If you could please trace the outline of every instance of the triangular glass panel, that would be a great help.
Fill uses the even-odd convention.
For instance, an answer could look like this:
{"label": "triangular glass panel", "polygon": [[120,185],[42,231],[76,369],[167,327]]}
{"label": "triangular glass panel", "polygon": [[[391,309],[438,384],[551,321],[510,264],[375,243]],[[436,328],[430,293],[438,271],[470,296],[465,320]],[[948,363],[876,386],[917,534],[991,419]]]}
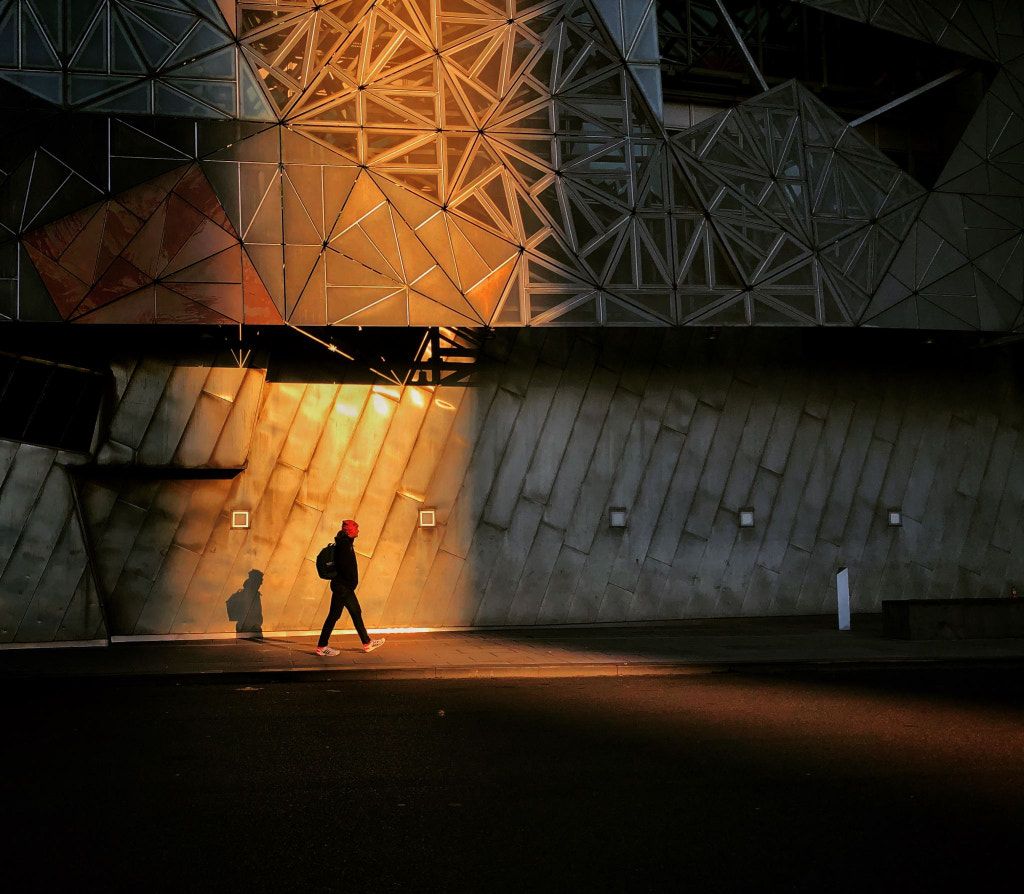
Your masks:
{"label": "triangular glass panel", "polygon": [[[972,300],[969,306],[961,306],[954,303],[956,310],[965,312],[963,316],[953,314],[938,304],[919,295],[916,300],[920,328],[927,329],[958,331],[968,329],[977,329],[980,321],[977,314],[977,306]],[[973,320],[967,318],[973,316]]]}
{"label": "triangular glass panel", "polygon": [[715,232],[709,230],[709,242],[711,247],[712,279],[712,286],[717,289],[734,289],[742,287],[742,279],[733,260],[723,245],[722,241]]}
{"label": "triangular glass panel", "polygon": [[979,328],[991,331],[1007,330],[1011,328],[1021,308],[1022,302],[976,269],[975,274],[976,296],[979,313]]}
{"label": "triangular glass panel", "polygon": [[963,300],[964,304],[968,303],[975,304],[975,296],[974,267],[969,264],[965,264],[952,272],[920,288],[920,294],[928,296],[934,300],[939,296],[955,296]]}
{"label": "triangular glass panel", "polygon": [[821,250],[820,256],[841,272],[846,272],[868,235],[869,228],[864,228],[842,238],[836,239]]}
{"label": "triangular glass panel", "polygon": [[597,297],[574,305],[567,310],[547,318],[546,322],[556,321],[561,324],[572,325],[592,325],[599,322],[600,314]]}
{"label": "triangular glass panel", "polygon": [[513,275],[499,311],[492,320],[492,325],[521,325],[524,321],[524,316],[521,305],[522,291],[520,285],[520,273],[518,269]]}
{"label": "triangular glass panel", "polygon": [[[78,45],[69,65],[70,70],[85,72],[106,72],[108,68],[108,55],[107,16],[99,15],[91,24],[87,32]],[[0,47],[2,47],[5,22],[14,23],[14,8],[13,4],[9,9],[4,21],[0,21]],[[17,52],[11,57],[5,57],[4,51],[0,48],[0,64],[17,65]],[[131,54],[138,58],[132,47]],[[126,43],[122,35],[121,42]]]}
{"label": "triangular glass panel", "polygon": [[692,127],[678,133],[672,137],[672,144],[688,152],[695,157],[701,157],[703,152],[713,141],[713,137],[721,126],[728,112],[723,112]]}
{"label": "triangular glass panel", "polygon": [[187,78],[234,80],[236,75],[236,49],[232,45],[192,60],[187,61],[162,73],[162,76],[170,79]]}
{"label": "triangular glass panel", "polygon": [[50,39],[32,11],[27,5],[22,5],[21,16],[21,50],[20,65],[28,69],[55,69],[60,70],[60,63],[57,56],[60,44],[53,46]]}
{"label": "triangular glass panel", "polygon": [[0,80],[4,80],[19,87],[36,96],[57,105],[61,105],[63,78],[60,71],[49,72],[0,70]]}
{"label": "triangular glass panel", "polygon": [[[118,16],[132,36],[136,45],[141,51],[148,66],[154,70],[158,68],[174,48],[175,44],[160,32],[135,14],[128,7],[119,5],[112,8],[112,14]],[[221,44],[225,43],[226,39],[221,38]]]}
{"label": "triangular glass panel", "polygon": [[72,105],[80,105],[90,101],[103,94],[131,84],[122,76],[79,74],[70,74],[67,78],[67,102]]}
{"label": "triangular glass panel", "polygon": [[625,307],[625,302],[629,302],[629,308],[635,315],[637,325],[662,325],[675,322],[676,318],[675,302],[670,290],[660,288],[645,290],[617,290],[614,296],[602,293],[601,298],[605,303],[606,314],[609,310],[611,302],[618,301]]}
{"label": "triangular glass panel", "polygon": [[772,291],[772,287],[789,287],[810,290],[816,290],[816,268],[813,257],[808,257],[803,261],[790,267],[784,271],[762,279],[758,284],[758,288],[762,291]]}
{"label": "triangular glass panel", "polygon": [[[800,307],[790,307],[788,302],[775,302],[758,292],[754,292],[752,298],[753,323],[761,325],[806,325],[815,323],[817,315],[813,298],[806,296],[800,303]],[[798,296],[788,296],[791,301],[798,301]],[[808,309],[811,313],[807,314]]]}
{"label": "triangular glass panel", "polygon": [[[546,316],[552,312],[562,308],[579,299],[581,295],[592,294],[592,292],[586,291],[582,292],[578,290],[569,288],[564,289],[546,288],[542,290],[535,288],[528,288],[527,293],[531,322],[537,322],[538,318]],[[533,265],[528,260],[526,269],[530,270]]]}
{"label": "triangular glass panel", "polygon": [[751,321],[750,300],[747,295],[740,295],[714,307],[706,311],[692,320],[703,325],[748,325]]}
{"label": "triangular glass panel", "polygon": [[624,231],[608,260],[606,268],[608,272],[605,281],[607,285],[614,288],[621,287],[629,288],[638,286],[639,284],[635,270],[636,265],[632,223]]}
{"label": "triangular glass panel", "polygon": [[995,282],[1012,291],[1016,285],[1024,281],[1024,236],[1017,234],[985,253],[975,257],[973,262],[977,268],[983,271]]}
{"label": "triangular glass panel", "polygon": [[857,294],[858,299],[851,303],[845,300],[850,294],[855,294],[852,285],[844,283],[845,289],[841,290],[835,286],[831,278],[824,270],[819,269],[820,276],[822,305],[822,315],[821,322],[825,325],[840,325],[854,323],[868,302],[866,296]]}

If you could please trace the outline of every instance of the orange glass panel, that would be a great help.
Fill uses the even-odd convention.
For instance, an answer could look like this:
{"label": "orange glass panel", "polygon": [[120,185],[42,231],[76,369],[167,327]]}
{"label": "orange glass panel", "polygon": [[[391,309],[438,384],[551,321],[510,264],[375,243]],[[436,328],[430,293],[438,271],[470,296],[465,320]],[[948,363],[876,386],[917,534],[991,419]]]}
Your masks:
{"label": "orange glass panel", "polygon": [[306,89],[301,100],[297,102],[292,112],[293,116],[300,117],[311,110],[319,107],[330,100],[338,98],[358,87],[356,79],[345,75],[342,71],[331,66],[327,66],[318,76],[311,87]]}
{"label": "orange glass panel", "polygon": [[401,326],[408,325],[408,308],[405,290],[387,293],[383,290],[375,290],[364,288],[329,288],[327,292],[328,314],[331,323],[343,322],[347,325],[378,325]]}
{"label": "orange glass panel", "polygon": [[230,234],[237,236],[220,202],[202,171],[198,165],[192,165],[174,187],[174,193],[187,201],[204,215],[214,221]]}
{"label": "orange glass panel", "polygon": [[326,306],[323,266],[323,259],[319,258],[311,274],[304,283],[300,295],[294,297],[290,292],[288,302],[288,320],[295,325],[323,326],[329,323]]}
{"label": "orange glass panel", "polygon": [[363,171],[358,177],[332,231],[336,234],[349,228],[365,215],[387,200],[367,172]]}
{"label": "orange glass panel", "polygon": [[159,274],[167,276],[199,262],[203,259],[237,244],[238,240],[233,237],[212,220],[205,219],[187,241]]}
{"label": "orange glass panel", "polygon": [[62,317],[66,319],[72,313],[89,289],[89,285],[80,280],[67,270],[41,252],[26,240],[25,248],[46,288]]}
{"label": "orange glass panel", "polygon": [[372,169],[377,173],[439,202],[442,196],[440,171],[425,171],[401,167],[379,166]]}
{"label": "orange glass panel", "polygon": [[[298,14],[302,11],[301,7],[270,8],[267,3],[257,3],[237,2],[237,35],[242,37],[266,27],[270,26],[279,21]],[[226,0],[220,0],[222,5]]]}
{"label": "orange glass panel", "polygon": [[360,121],[360,108],[359,95],[353,92],[347,95],[321,106],[297,119],[303,123],[320,122],[331,124],[343,124],[358,125]]}
{"label": "orange glass panel", "polygon": [[61,265],[82,281],[90,283],[95,282],[94,275],[106,217],[106,202],[79,232],[62,255],[60,261]]}
{"label": "orange glass panel", "polygon": [[98,283],[92,288],[76,310],[73,316],[78,316],[105,305],[139,289],[151,282],[150,278],[143,272],[119,257],[110,266]]}
{"label": "orange glass panel", "polygon": [[397,279],[406,281],[405,272],[402,256],[398,245],[389,205],[383,204],[360,221],[360,227],[370,240],[378,252],[384,257]]}
{"label": "orange glass panel", "polygon": [[242,257],[242,268],[244,309],[243,320],[246,324],[273,324],[282,322],[282,318],[267,289],[260,278],[247,254],[243,250]]}
{"label": "orange glass panel", "polygon": [[103,234],[97,255],[96,266],[93,275],[94,282],[129,242],[134,234],[142,227],[142,221],[118,203],[112,201],[107,203]]}
{"label": "orange glass panel", "polygon": [[296,125],[299,131],[311,139],[319,141],[336,152],[345,159],[358,164],[361,160],[362,155],[361,140],[361,131],[357,129],[308,127],[304,125]]}
{"label": "orange glass panel", "polygon": [[436,127],[439,121],[437,95],[433,93],[419,92],[399,92],[392,90],[384,91],[369,91],[379,96],[394,107],[402,110],[406,120],[426,126],[432,126]]}
{"label": "orange glass panel", "polygon": [[[287,245],[284,250],[285,311],[286,319],[290,317],[295,306],[305,294],[311,290],[311,283],[315,290],[315,280],[321,255],[320,247]],[[322,267],[320,273],[322,279]]]}
{"label": "orange glass panel", "polygon": [[374,181],[394,207],[399,215],[413,228],[417,227],[440,211],[440,206],[426,199],[416,190],[403,187],[394,181],[390,172],[384,173],[378,169],[370,173]]}
{"label": "orange glass panel", "polygon": [[[235,316],[228,318],[205,304],[190,300],[167,288],[157,285],[155,291],[155,309],[156,321],[160,323],[191,324],[225,324],[241,318],[241,286],[226,287],[237,291],[230,304],[238,308]],[[211,304],[224,304],[224,297],[209,295]]]}
{"label": "orange glass panel", "polygon": [[55,261],[101,208],[103,204],[95,204],[24,235],[24,241]]}
{"label": "orange glass panel", "polygon": [[163,269],[178,252],[205,219],[202,214],[187,202],[173,194],[167,199],[167,212],[158,259],[157,270]]}
{"label": "orange glass panel", "polygon": [[223,283],[241,283],[241,259],[242,249],[238,244],[233,247],[205,259],[166,277],[168,281],[180,282]]}
{"label": "orange glass panel", "polygon": [[326,279],[328,286],[375,287],[383,289],[389,294],[402,287],[401,284],[366,266],[333,250],[328,250],[325,255],[326,261]]}
{"label": "orange glass panel", "polygon": [[[321,245],[324,240],[322,203],[322,190],[320,180],[320,167],[292,166],[287,167],[283,187],[284,241],[289,244]],[[303,180],[314,181],[303,186],[315,186],[315,190],[303,189],[310,201],[308,206],[296,192],[297,181],[301,184]]]}
{"label": "orange glass panel", "polygon": [[492,234],[473,224],[452,216],[452,223],[460,230],[466,241],[472,246],[474,253],[479,255],[491,270],[499,266],[510,257],[518,253],[518,247],[506,240]]}
{"label": "orange glass panel", "polygon": [[360,169],[355,167],[332,167],[322,167],[325,232],[330,233],[339,217],[342,209],[346,203],[359,173]]}
{"label": "orange glass panel", "polygon": [[510,278],[517,265],[518,257],[512,257],[481,281],[466,292],[466,298],[482,319],[489,322],[504,292]]}
{"label": "orange glass panel", "polygon": [[474,315],[463,315],[456,312],[450,307],[436,302],[412,290],[409,297],[409,324],[416,326],[458,325],[471,326],[478,326],[483,322]]}
{"label": "orange glass panel", "polygon": [[416,282],[414,289],[420,294],[471,319],[476,319],[476,326],[483,322],[461,292],[444,273],[439,267],[434,267]]}
{"label": "orange glass panel", "polygon": [[447,220],[447,214],[439,213],[429,219],[416,229],[416,234],[444,271],[458,283],[460,282],[457,264],[448,231]]}
{"label": "orange glass panel", "polygon": [[333,239],[331,243],[331,248],[389,277],[400,280],[402,276],[400,261],[392,255],[397,265],[397,269],[380,251],[374,241],[364,231],[360,226],[353,226]]}
{"label": "orange glass panel", "polygon": [[426,249],[409,226],[398,214],[392,212],[392,222],[399,244],[406,282],[414,283],[425,273],[436,265],[436,261]]}
{"label": "orange glass panel", "polygon": [[122,256],[135,266],[145,272],[151,277],[155,278],[160,268],[160,251],[167,211],[167,206],[165,202],[159,206],[146,221],[127,246],[122,251]]}
{"label": "orange glass panel", "polygon": [[150,285],[103,306],[86,315],[75,318],[74,323],[121,324],[150,324],[156,322],[155,305],[155,287]]}

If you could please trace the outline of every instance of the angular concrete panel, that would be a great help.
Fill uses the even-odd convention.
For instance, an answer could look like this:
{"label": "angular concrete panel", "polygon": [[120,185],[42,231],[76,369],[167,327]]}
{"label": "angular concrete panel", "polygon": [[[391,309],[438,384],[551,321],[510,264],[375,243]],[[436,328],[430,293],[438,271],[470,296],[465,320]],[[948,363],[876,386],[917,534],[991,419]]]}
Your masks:
{"label": "angular concrete panel", "polygon": [[[1002,595],[1020,569],[1015,555],[1024,523],[1024,402],[1007,368],[1011,353],[957,354],[957,368],[935,350],[883,368],[839,340],[834,353],[803,349],[784,334],[744,339],[724,335],[697,363],[673,332],[645,336],[645,357],[632,358],[628,344],[564,330],[544,346],[501,336],[465,388],[375,390],[366,387],[264,383],[262,373],[203,373],[202,388],[172,365],[147,406],[131,408],[155,443],[166,443],[153,427],[167,425],[169,443],[184,443],[204,401],[233,402],[216,442],[237,453],[242,441],[244,470],[232,479],[172,479],[83,469],[79,486],[95,568],[88,563],[68,478],[54,451],[0,441],[0,581],[5,642],[95,636],[102,595],[113,635],[240,634],[317,628],[329,596],[311,561],[347,516],[361,517],[368,535],[356,541],[365,613],[369,626],[493,626],[831,612],[836,567],[850,567],[855,611],[877,611],[882,597]],[[154,376],[155,365],[143,357],[126,377],[123,396]],[[248,388],[260,403],[228,437],[229,420]],[[626,528],[609,528],[608,508],[626,507]],[[230,511],[248,508],[251,528],[232,529]],[[884,511],[892,506],[905,514],[902,528],[887,527]],[[419,528],[420,508],[437,510],[436,527]],[[754,509],[754,527],[738,528],[738,510]],[[163,411],[192,401],[192,415]]]}

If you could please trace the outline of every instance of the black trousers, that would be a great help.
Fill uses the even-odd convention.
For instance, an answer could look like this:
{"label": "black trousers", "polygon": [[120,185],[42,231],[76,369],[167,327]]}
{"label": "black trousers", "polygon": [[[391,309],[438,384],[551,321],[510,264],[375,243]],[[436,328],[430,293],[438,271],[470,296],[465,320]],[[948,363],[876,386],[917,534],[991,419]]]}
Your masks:
{"label": "black trousers", "polygon": [[329,612],[322,629],[318,642],[318,647],[326,646],[333,630],[344,609],[348,609],[354,626],[363,644],[370,643],[370,638],[365,627],[362,617],[361,607],[354,591],[337,580],[331,580],[330,585],[332,595]]}

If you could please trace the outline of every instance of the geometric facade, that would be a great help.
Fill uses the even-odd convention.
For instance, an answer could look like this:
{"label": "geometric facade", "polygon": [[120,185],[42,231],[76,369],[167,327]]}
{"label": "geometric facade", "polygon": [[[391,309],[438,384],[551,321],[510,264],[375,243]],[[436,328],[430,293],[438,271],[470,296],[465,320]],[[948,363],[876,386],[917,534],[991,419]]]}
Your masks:
{"label": "geometric facade", "polygon": [[[782,0],[257,0],[0,0],[0,320],[0,501],[0,643],[309,630],[325,613],[328,588],[316,575],[314,557],[347,517],[359,518],[360,599],[370,627],[482,627],[834,612],[836,568],[849,567],[855,611],[879,611],[881,599],[1004,594],[1024,577],[1024,413],[1017,371],[1024,325],[1024,12],[1017,0],[808,0],[804,7]],[[878,87],[869,59],[875,37],[885,68],[898,50],[892,80]],[[850,77],[824,85],[824,60]],[[625,508],[627,527],[609,527],[610,507]],[[436,526],[419,528],[419,509],[433,509]],[[740,510],[753,510],[756,526],[739,528]],[[822,58],[797,68],[812,42]],[[234,512],[248,512],[250,528],[232,527]]]}
{"label": "geometric facade", "polygon": [[0,315],[10,320],[109,323],[216,323],[366,326],[727,325],[842,326],[1007,331],[1024,326],[1024,36],[1018,4],[837,0],[806,3],[995,63],[998,72],[935,187],[926,190],[802,84],[792,79],[678,133],[663,125],[653,3],[628,0],[350,0],[261,3],[244,0],[0,0],[0,98],[12,130],[0,153]]}
{"label": "geometric facade", "polygon": [[901,327],[1001,329],[1024,324],[1020,311],[1021,284],[1024,279],[1024,183],[1024,9],[1015,1],[939,3],[916,0],[887,0],[870,4],[848,0],[802,0],[809,5],[1000,65],[998,72],[910,230],[868,309],[868,316],[885,325]]}

